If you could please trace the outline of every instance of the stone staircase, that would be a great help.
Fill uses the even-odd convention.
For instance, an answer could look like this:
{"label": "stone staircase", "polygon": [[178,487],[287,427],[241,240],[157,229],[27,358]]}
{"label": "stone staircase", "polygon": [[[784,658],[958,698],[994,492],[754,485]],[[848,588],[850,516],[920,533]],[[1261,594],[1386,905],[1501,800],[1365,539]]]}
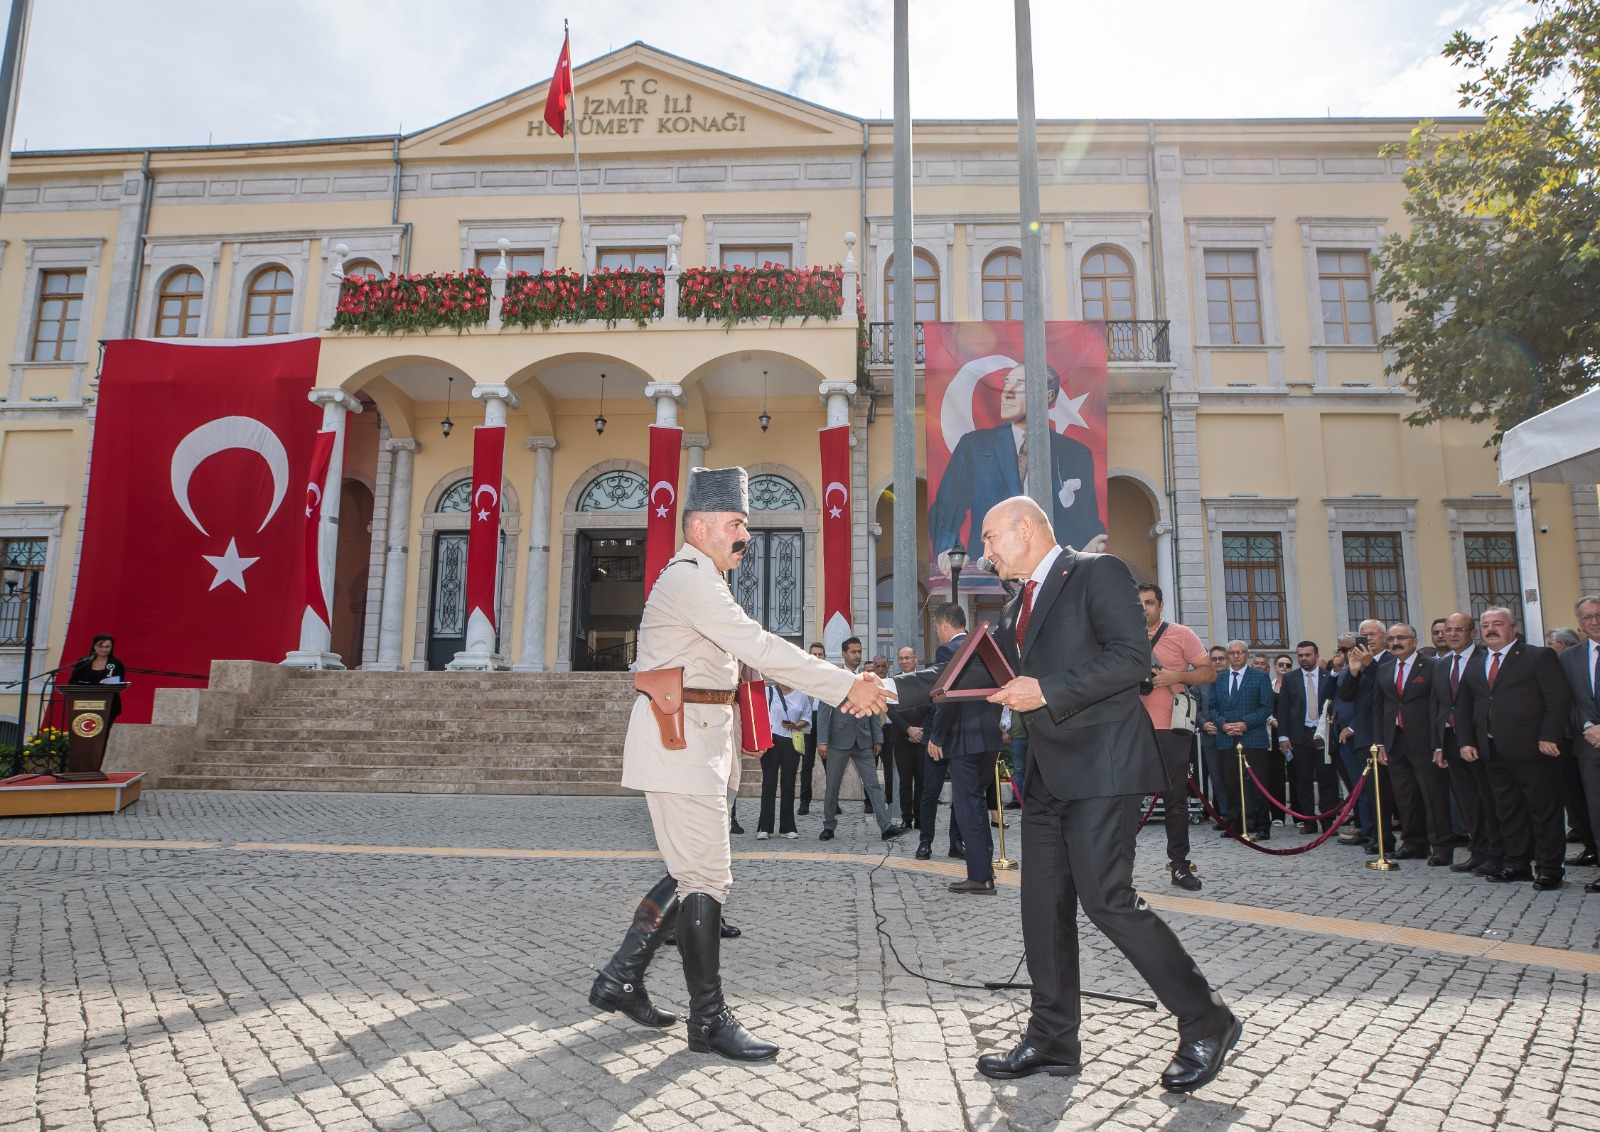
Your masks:
{"label": "stone staircase", "polygon": [[626,793],[620,785],[622,745],[634,694],[630,673],[316,672],[290,669],[280,689],[242,712],[234,724],[209,738],[160,778],[161,788],[503,794],[601,795]]}

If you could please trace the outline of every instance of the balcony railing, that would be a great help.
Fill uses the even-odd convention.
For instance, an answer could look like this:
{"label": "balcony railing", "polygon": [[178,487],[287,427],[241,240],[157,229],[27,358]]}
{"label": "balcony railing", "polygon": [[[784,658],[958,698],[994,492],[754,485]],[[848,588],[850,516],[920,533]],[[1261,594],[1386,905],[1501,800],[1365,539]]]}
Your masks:
{"label": "balcony railing", "polygon": [[[1108,362],[1171,363],[1169,320],[1116,320],[1106,322]],[[893,324],[888,322],[869,323],[868,364],[872,366],[893,365]],[[916,364],[925,364],[925,345],[923,323],[919,321],[916,325]]]}

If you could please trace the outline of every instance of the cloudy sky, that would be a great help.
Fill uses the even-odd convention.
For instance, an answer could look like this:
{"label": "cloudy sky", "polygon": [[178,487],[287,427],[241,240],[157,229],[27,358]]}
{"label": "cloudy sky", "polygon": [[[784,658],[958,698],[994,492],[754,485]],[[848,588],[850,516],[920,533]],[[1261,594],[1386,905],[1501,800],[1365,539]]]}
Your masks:
{"label": "cloudy sky", "polygon": [[[15,137],[17,149],[181,145],[376,134],[420,129],[549,77],[559,45],[562,16],[573,18],[573,56],[580,63],[637,40],[848,113],[873,118],[892,114],[891,0],[586,0],[558,5],[497,0],[147,0],[41,0],[35,6]],[[1096,4],[1036,0],[1033,9],[1039,117],[1421,116],[1457,113],[1457,74],[1439,58],[1440,47],[1455,27],[1510,38],[1535,10],[1524,0],[1134,0]],[[1012,117],[1016,111],[1012,6],[999,0],[911,0],[912,110],[919,117]]]}

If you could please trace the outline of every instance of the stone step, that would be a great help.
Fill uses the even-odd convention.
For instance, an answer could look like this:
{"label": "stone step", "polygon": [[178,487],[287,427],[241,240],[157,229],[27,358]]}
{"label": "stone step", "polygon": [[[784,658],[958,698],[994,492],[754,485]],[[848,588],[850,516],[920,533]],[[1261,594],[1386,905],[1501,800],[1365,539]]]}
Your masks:
{"label": "stone step", "polygon": [[407,764],[369,765],[357,761],[336,765],[302,765],[241,762],[228,759],[211,762],[180,764],[176,773],[180,776],[208,775],[230,777],[244,776],[278,780],[334,778],[369,781],[408,781],[420,783],[495,783],[567,781],[588,781],[619,784],[621,777],[620,763],[610,772],[580,771],[558,766],[513,767]]}
{"label": "stone step", "polygon": [[327,717],[251,715],[242,719],[228,731],[234,734],[280,735],[286,733],[324,734],[351,737],[375,734],[387,734],[418,736],[453,735],[463,737],[530,736],[540,734],[560,736],[624,736],[627,731],[627,717],[572,717],[552,718],[550,714],[511,718],[497,713],[464,717],[397,719],[390,717],[356,718],[330,713]]}
{"label": "stone step", "polygon": [[409,706],[378,705],[367,701],[330,701],[316,706],[272,704],[240,716],[240,724],[286,725],[296,723],[349,721],[353,723],[387,722],[399,726],[446,722],[485,722],[516,724],[565,720],[591,725],[609,722],[624,730],[630,717],[629,711],[610,706],[601,709],[543,708],[497,705],[486,709],[450,702],[428,703],[414,700],[402,701]]}
{"label": "stone step", "polygon": [[241,763],[288,768],[349,765],[387,765],[401,767],[436,767],[472,769],[561,767],[605,774],[619,774],[623,762],[620,750],[614,753],[589,749],[521,751],[509,753],[479,753],[468,759],[446,754],[419,753],[373,748],[344,748],[319,751],[314,756],[241,746],[234,748],[207,747],[205,765]]}
{"label": "stone step", "polygon": [[601,737],[587,737],[576,743],[571,735],[555,740],[523,740],[520,736],[503,734],[491,739],[472,737],[461,739],[441,737],[418,738],[414,735],[372,736],[366,734],[330,740],[327,736],[314,733],[304,737],[270,737],[256,734],[208,739],[205,749],[220,751],[248,749],[289,754],[320,756],[330,751],[370,749],[385,750],[397,753],[436,754],[469,759],[486,757],[496,754],[559,753],[599,751],[620,753],[623,745],[620,734],[609,741]]}
{"label": "stone step", "polygon": [[618,784],[579,780],[511,783],[493,782],[434,783],[413,780],[393,781],[346,778],[297,779],[291,780],[240,775],[184,774],[162,776],[162,788],[177,790],[231,790],[321,792],[370,792],[590,796],[638,795]]}

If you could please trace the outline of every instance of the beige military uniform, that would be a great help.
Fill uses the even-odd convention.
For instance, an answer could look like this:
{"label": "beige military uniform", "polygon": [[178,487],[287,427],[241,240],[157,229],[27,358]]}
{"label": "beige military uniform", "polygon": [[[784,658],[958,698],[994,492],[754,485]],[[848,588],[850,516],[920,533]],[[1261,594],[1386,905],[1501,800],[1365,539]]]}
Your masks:
{"label": "beige military uniform", "polygon": [[[700,891],[724,903],[732,885],[727,794],[740,782],[737,725],[733,707],[695,704],[684,705],[685,750],[669,750],[663,745],[646,697],[639,696],[633,704],[624,748],[622,786],[646,793],[659,848],[682,897]],[[855,677],[766,631],[739,607],[711,557],[686,543],[658,577],[643,612],[636,651],[639,671],[682,667],[685,689],[728,690],[737,687],[740,660],[770,679],[794,687],[830,705],[845,701]]]}

